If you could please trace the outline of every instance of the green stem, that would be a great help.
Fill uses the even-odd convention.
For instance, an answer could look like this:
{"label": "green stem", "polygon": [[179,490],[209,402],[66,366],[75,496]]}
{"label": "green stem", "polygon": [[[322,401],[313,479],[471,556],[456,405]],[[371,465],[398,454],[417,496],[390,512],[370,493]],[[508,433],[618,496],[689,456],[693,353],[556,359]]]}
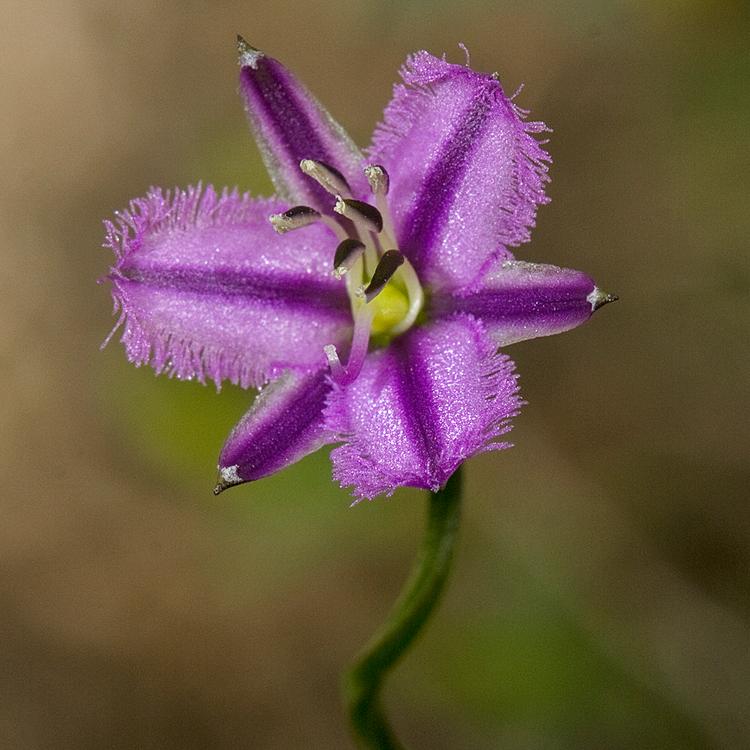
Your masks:
{"label": "green stem", "polygon": [[385,715],[381,701],[381,691],[388,672],[409,648],[437,605],[449,572],[459,524],[461,489],[461,468],[458,468],[443,490],[429,495],[427,527],[418,557],[411,574],[388,618],[359,655],[346,674],[345,693],[347,708],[352,732],[359,746],[368,750],[404,750],[404,746],[396,738]]}

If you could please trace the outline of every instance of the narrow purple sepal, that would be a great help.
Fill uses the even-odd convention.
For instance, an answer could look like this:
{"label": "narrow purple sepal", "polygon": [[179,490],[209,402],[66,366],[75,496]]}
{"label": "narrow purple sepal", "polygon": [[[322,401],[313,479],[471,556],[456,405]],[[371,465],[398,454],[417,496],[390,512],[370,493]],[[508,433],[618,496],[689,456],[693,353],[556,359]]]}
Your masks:
{"label": "narrow purple sepal", "polygon": [[259,384],[289,368],[305,371],[316,370],[325,363],[323,345],[346,343],[351,331],[351,315],[345,290],[329,273],[336,238],[321,224],[284,237],[274,232],[267,216],[285,208],[278,200],[256,200],[235,191],[218,194],[210,186],[203,190],[199,186],[171,194],[153,188],[146,197],[132,201],[128,210],[118,213],[115,222],[106,222],[107,235],[105,245],[115,252],[117,260],[109,275],[116,307],[121,313],[118,325],[125,325],[122,339],[129,359],[137,365],[151,364],[157,372],[166,372],[181,379],[214,380],[218,386],[224,379],[245,387]]}
{"label": "narrow purple sepal", "polygon": [[542,122],[525,122],[526,113],[507,98],[495,76],[476,73],[466,66],[450,64],[423,51],[410,56],[401,71],[404,84],[397,84],[381,124],[376,128],[369,154],[372,161],[383,164],[390,175],[389,203],[392,207],[399,248],[414,265],[422,281],[436,288],[465,287],[483,273],[495,259],[513,257],[508,249],[529,240],[538,205],[548,201],[544,192],[549,156],[532,134],[547,130]]}
{"label": "narrow purple sepal", "polygon": [[496,352],[496,346],[477,320],[465,315],[415,328],[393,341],[389,347],[371,354],[366,361],[357,380],[346,387],[334,387],[326,414],[328,426],[345,444],[331,452],[335,478],[343,485],[351,485],[356,498],[371,498],[382,493],[390,494],[399,486],[412,486],[436,491],[445,483],[461,462],[480,452],[509,447],[496,439],[510,430],[509,420],[518,413],[521,404],[512,360]]}
{"label": "narrow purple sepal", "polygon": [[259,393],[250,409],[231,432],[221,452],[219,463],[219,480],[215,493],[234,485],[259,479],[294,463],[315,450],[332,441],[331,434],[324,426],[323,411],[331,387],[327,369],[304,375],[287,373],[263,388]]}
{"label": "narrow purple sepal", "polygon": [[344,176],[356,197],[367,196],[368,186],[363,170],[364,164],[362,155],[345,131],[331,116],[308,90],[278,61],[240,42],[240,89],[245,102],[250,125],[266,166],[279,195],[290,202],[304,204],[330,214],[334,203],[332,196],[312,178],[300,171],[300,161],[304,159],[319,161],[334,168]]}
{"label": "narrow purple sepal", "polygon": [[467,291],[435,295],[431,301],[430,314],[438,318],[451,316],[456,312],[467,312],[480,319],[499,346],[505,346],[523,340],[560,333],[576,327],[588,320],[593,312],[600,304],[594,281],[584,273],[551,265],[505,260]]}

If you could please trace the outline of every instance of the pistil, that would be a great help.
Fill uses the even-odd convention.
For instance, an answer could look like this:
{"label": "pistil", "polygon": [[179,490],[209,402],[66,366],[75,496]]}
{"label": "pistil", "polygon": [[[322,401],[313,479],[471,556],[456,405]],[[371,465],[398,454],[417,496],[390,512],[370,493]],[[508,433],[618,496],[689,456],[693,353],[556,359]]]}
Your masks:
{"label": "pistil", "polygon": [[415,323],[424,303],[424,293],[416,273],[412,265],[407,261],[400,267],[399,271],[400,277],[406,288],[409,303],[409,307],[407,312],[400,322],[391,329],[391,334],[396,335],[401,334],[407,330]]}
{"label": "pistil", "polygon": [[379,309],[373,302],[384,289],[395,273],[405,262],[404,256],[396,250],[389,250],[381,258],[369,284],[366,288],[362,286],[357,292],[358,301],[354,319],[354,329],[349,357],[346,366],[341,363],[335,345],[325,345],[324,351],[328,360],[332,377],[337,384],[344,386],[354,381],[359,374],[367,354],[374,319]]}
{"label": "pistil", "polygon": [[324,350],[330,367],[333,380],[339,385],[344,386],[356,380],[364,363],[368,350],[370,336],[375,309],[372,305],[362,304],[354,315],[354,328],[351,346],[346,366],[341,364],[335,344],[325,345]]}

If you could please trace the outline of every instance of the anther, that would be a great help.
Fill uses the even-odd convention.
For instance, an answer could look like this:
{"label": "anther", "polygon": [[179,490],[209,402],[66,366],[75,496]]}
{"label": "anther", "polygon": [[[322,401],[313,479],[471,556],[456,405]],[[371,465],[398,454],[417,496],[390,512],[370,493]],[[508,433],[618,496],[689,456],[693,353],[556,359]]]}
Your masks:
{"label": "anther", "polygon": [[321,218],[321,214],[314,209],[306,206],[296,206],[284,212],[271,215],[269,220],[278,234],[283,234],[289,231],[303,227],[315,222]]}
{"label": "anther", "polygon": [[385,168],[380,165],[373,164],[365,167],[364,172],[367,178],[373,194],[378,195],[388,195],[390,181],[389,176]]}
{"label": "anther", "polygon": [[316,180],[322,187],[330,193],[336,195],[343,194],[347,195],[351,193],[350,187],[343,174],[333,167],[323,162],[307,159],[303,159],[299,165],[302,172]]}
{"label": "anther", "polygon": [[336,249],[334,257],[334,275],[338,280],[347,273],[365,250],[365,245],[358,240],[351,238],[347,238],[340,243]]}
{"label": "anther", "polygon": [[383,230],[383,219],[379,210],[368,203],[352,199],[346,199],[337,194],[334,211],[350,219],[356,224],[361,226],[378,235]]}
{"label": "anther", "polygon": [[251,46],[239,33],[237,36],[238,62],[241,67],[249,67],[257,70],[258,61],[265,56],[263,52]]}
{"label": "anther", "polygon": [[397,270],[405,261],[404,257],[398,250],[388,250],[380,259],[369,284],[364,290],[364,296],[367,302],[371,301],[380,293]]}

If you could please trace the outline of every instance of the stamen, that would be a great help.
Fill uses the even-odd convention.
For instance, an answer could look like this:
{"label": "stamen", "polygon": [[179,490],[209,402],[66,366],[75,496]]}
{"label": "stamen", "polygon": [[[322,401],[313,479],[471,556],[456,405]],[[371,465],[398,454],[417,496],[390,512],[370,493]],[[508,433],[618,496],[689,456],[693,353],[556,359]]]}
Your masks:
{"label": "stamen", "polygon": [[383,219],[379,210],[373,206],[367,203],[353,199],[345,199],[340,195],[336,195],[336,203],[333,210],[351,220],[356,224],[378,235],[383,230]]}
{"label": "stamen", "polygon": [[340,243],[336,250],[334,258],[334,276],[338,279],[342,278],[353,266],[354,264],[363,253],[365,249],[364,243],[352,238],[347,238]]}
{"label": "stamen", "polygon": [[313,208],[306,206],[296,206],[282,213],[274,214],[269,217],[270,221],[277,233],[283,234],[289,231],[303,227],[315,222],[321,218],[321,214]]}
{"label": "stamen", "polygon": [[400,266],[404,263],[405,259],[403,255],[397,250],[388,250],[380,259],[369,284],[364,290],[364,296],[367,302],[371,302],[383,289]]}
{"label": "stamen", "polygon": [[365,167],[364,172],[368,180],[371,189],[374,195],[387,195],[389,191],[389,186],[390,182],[388,173],[383,166],[374,164]]}
{"label": "stamen", "polygon": [[390,185],[390,179],[388,173],[382,165],[371,164],[365,167],[364,171],[374,195],[376,206],[381,215],[383,223],[383,229],[385,236],[385,244],[392,246],[396,245],[396,238],[388,204],[387,197]]}
{"label": "stamen", "polygon": [[368,305],[362,305],[354,316],[354,328],[351,346],[347,365],[343,366],[339,358],[336,347],[332,345],[326,345],[324,349],[331,371],[331,376],[335,383],[341,386],[345,386],[356,380],[363,366],[368,350],[370,333],[375,312],[375,307]]}
{"label": "stamen", "polygon": [[316,180],[322,187],[330,193],[336,195],[350,195],[351,191],[350,187],[343,174],[333,167],[323,162],[307,159],[303,159],[300,163],[300,168],[302,172]]}

